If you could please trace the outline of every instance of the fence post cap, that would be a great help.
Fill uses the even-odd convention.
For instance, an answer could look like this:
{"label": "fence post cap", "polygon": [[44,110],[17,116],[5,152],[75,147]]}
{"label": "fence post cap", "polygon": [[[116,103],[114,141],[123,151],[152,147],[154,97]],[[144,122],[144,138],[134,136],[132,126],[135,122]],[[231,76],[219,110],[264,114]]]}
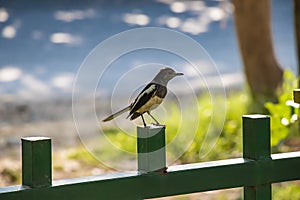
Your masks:
{"label": "fence post cap", "polygon": [[21,140],[34,141],[32,142],[37,141],[46,140],[50,140],[50,138],[49,137],[39,136],[32,136],[28,137],[25,137],[21,138]]}
{"label": "fence post cap", "polygon": [[300,89],[294,89],[293,92],[294,98],[294,102],[300,104]]}
{"label": "fence post cap", "polygon": [[268,118],[270,117],[268,115],[256,114],[250,114],[248,115],[243,115],[243,118],[255,119]]}
{"label": "fence post cap", "polygon": [[149,124],[151,125],[143,126],[138,126],[138,128],[153,129],[159,129],[167,127],[165,126],[167,125],[155,124]]}

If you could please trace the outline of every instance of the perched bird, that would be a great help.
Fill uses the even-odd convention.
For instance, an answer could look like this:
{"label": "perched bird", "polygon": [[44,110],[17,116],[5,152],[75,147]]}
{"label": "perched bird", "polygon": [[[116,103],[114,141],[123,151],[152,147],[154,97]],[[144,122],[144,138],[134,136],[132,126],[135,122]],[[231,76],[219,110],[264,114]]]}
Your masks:
{"label": "perched bird", "polygon": [[153,80],[149,83],[146,86],[139,94],[136,98],[130,105],[123,109],[109,116],[103,120],[102,121],[104,122],[109,121],[122,114],[128,111],[129,111],[127,118],[130,118],[130,120],[133,120],[140,116],[141,116],[144,126],[147,126],[143,116],[144,113],[146,113],[157,123],[155,124],[159,124],[159,123],[150,113],[150,111],[158,107],[162,102],[167,93],[167,85],[169,81],[173,78],[177,76],[183,75],[183,73],[177,73],[171,68],[167,67],[162,69],[161,69],[159,73],[155,76]]}

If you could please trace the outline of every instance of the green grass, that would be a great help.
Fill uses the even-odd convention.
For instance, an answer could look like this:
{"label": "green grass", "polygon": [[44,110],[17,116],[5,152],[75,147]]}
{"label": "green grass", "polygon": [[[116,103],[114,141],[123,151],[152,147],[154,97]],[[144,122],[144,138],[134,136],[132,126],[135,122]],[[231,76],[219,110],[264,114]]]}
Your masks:
{"label": "green grass", "polygon": [[274,200],[299,200],[300,198],[300,186],[298,182],[298,184],[294,183],[290,184],[285,183],[283,184],[276,184],[276,185],[272,187],[272,195]]}

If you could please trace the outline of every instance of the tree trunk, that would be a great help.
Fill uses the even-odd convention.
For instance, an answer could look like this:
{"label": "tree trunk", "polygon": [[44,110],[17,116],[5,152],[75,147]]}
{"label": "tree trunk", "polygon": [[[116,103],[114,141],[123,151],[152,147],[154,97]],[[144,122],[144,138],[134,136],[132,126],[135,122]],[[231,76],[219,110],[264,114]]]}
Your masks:
{"label": "tree trunk", "polygon": [[[298,0],[294,0],[294,19],[295,27],[296,43],[297,53],[298,69],[298,75],[299,77],[300,69],[300,1]],[[298,83],[298,89],[300,86],[300,79]],[[300,126],[299,127],[300,129]]]}
{"label": "tree trunk", "polygon": [[262,0],[258,1],[254,0],[232,0],[235,7],[234,18],[235,16],[235,25],[239,42],[242,58],[243,60],[245,73],[249,86],[254,97],[259,98],[274,98],[275,96],[276,90],[282,82],[283,76],[283,72],[278,61],[276,59],[272,42],[271,19],[271,4],[270,0]]}

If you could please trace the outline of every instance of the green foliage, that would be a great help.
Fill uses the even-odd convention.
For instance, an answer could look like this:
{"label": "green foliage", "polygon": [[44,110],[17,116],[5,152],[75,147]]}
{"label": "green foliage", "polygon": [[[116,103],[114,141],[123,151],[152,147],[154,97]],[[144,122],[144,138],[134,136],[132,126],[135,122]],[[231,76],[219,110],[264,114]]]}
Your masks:
{"label": "green foliage", "polygon": [[298,127],[297,129],[298,123],[294,123],[297,121],[299,112],[298,106],[297,104],[293,103],[293,91],[297,86],[297,80],[291,71],[286,71],[284,74],[284,81],[280,90],[278,93],[278,103],[267,102],[265,105],[270,115],[271,119],[271,144],[273,147],[279,145],[281,141],[283,141],[289,135],[297,135]]}
{"label": "green foliage", "polygon": [[272,192],[272,196],[274,200],[299,200],[300,198],[300,185],[298,184],[285,184],[281,186],[276,185],[274,186]]}
{"label": "green foliage", "polygon": [[[172,153],[177,151],[188,142],[186,136],[189,135],[194,135],[194,137],[185,153],[179,158],[179,163],[187,163],[212,160],[217,160],[241,156],[242,143],[241,140],[241,116],[247,112],[247,107],[251,101],[250,96],[242,92],[236,92],[229,95],[226,102],[226,117],[224,127],[219,115],[212,117],[214,108],[221,107],[224,102],[224,97],[217,97],[213,103],[209,94],[202,94],[198,99],[198,112],[201,118],[196,126],[197,130],[189,128],[191,127],[195,127],[195,120],[192,115],[186,117],[188,118],[181,122],[181,111],[175,103],[168,104],[168,118],[166,122],[167,132],[166,137],[167,145],[176,138],[176,142],[172,143],[167,149],[168,153],[168,158],[172,160],[176,155]],[[112,128],[112,127],[103,131],[108,139],[113,142],[116,147],[125,151],[134,153],[136,150],[136,138],[129,135],[116,128]],[[221,131],[221,134],[216,136],[212,134],[213,139],[217,142],[209,154],[204,157],[199,154],[201,148],[206,134],[209,128],[209,125],[212,132],[215,130]],[[121,159],[123,155],[116,155],[112,152],[105,152],[110,155],[111,159]],[[191,107],[190,110],[185,110],[185,112],[192,112],[196,109]],[[184,131],[184,134],[178,134],[178,131]],[[103,149],[101,151],[103,155]]]}
{"label": "green foliage", "polygon": [[[90,165],[94,165],[99,163],[98,162],[87,150],[83,148],[79,148],[79,149],[74,150],[69,153],[68,155],[68,159],[80,160],[81,162],[86,163]],[[57,166],[58,168],[60,167],[58,166]]]}
{"label": "green foliage", "polygon": [[[241,156],[242,146],[242,115],[252,113],[248,110],[256,110],[257,113],[266,114],[262,111],[269,112],[271,117],[272,147],[278,146],[285,138],[298,135],[297,118],[299,112],[298,105],[293,103],[293,90],[296,86],[297,81],[294,75],[290,72],[285,72],[284,77],[284,82],[281,89],[278,93],[278,103],[269,102],[265,103],[265,111],[261,105],[255,104],[250,94],[247,90],[237,91],[227,94],[226,103],[226,110],[225,124],[221,119],[221,115],[214,114],[216,108],[221,108],[224,103],[224,98],[219,96],[212,102],[210,94],[201,94],[198,98],[198,107],[190,107],[186,108],[185,112],[192,113],[196,109],[200,116],[200,121],[196,121],[192,115],[187,115],[182,122],[182,112],[175,102],[167,104],[168,117],[165,123],[167,127],[166,139],[167,143],[174,142],[167,147],[168,158],[172,160],[177,157],[174,152],[178,152],[181,148],[189,143],[189,146],[179,158],[178,162],[183,163],[189,163],[203,161],[226,159]],[[96,148],[93,152],[96,156],[101,154],[101,158],[105,160],[131,160],[135,158],[136,146],[136,138],[115,127],[109,127],[103,130],[104,134],[99,136],[101,141],[108,139],[111,143],[110,145],[102,143],[97,140]],[[199,155],[201,149],[208,141],[217,141],[212,149],[208,155]],[[121,151],[112,151],[111,144],[119,149]],[[187,137],[193,135],[193,141],[188,141]],[[213,137],[207,141],[205,137]],[[218,131],[222,134],[213,134]],[[179,131],[185,134],[178,134]],[[73,157],[78,157],[78,155],[73,155]],[[189,127],[197,127],[195,129]],[[223,112],[222,110],[217,112]]]}
{"label": "green foliage", "polygon": [[[249,96],[241,92],[237,92],[232,94],[228,95],[226,106],[226,116],[224,125],[219,138],[217,138],[217,142],[213,149],[207,156],[201,157],[201,161],[217,160],[235,157],[237,157],[241,155],[242,144],[241,139],[241,116],[247,112],[247,105],[249,104],[250,100]],[[211,115],[212,115],[213,106],[218,107],[224,102],[220,102],[224,99],[220,97],[216,100],[214,105],[212,105],[211,101],[208,95],[203,95],[198,99],[199,103],[199,112],[201,117],[201,121],[199,124],[196,136],[192,143],[190,147],[180,159],[182,162],[187,163],[200,161],[199,154],[200,149],[204,139],[203,135],[205,135],[208,129],[209,124],[212,130],[217,130],[223,125],[218,118],[212,121]],[[185,121],[187,128],[192,121]]]}
{"label": "green foliage", "polygon": [[132,153],[136,152],[136,137],[134,137],[123,132],[123,131],[116,129],[109,129],[111,130],[106,130],[104,131],[105,135],[109,141],[112,141],[114,146],[119,149],[121,149],[126,152],[130,152]]}
{"label": "green foliage", "polygon": [[20,181],[20,176],[18,170],[14,170],[7,168],[5,168],[0,172],[2,177],[3,178],[9,183],[16,183]]}

